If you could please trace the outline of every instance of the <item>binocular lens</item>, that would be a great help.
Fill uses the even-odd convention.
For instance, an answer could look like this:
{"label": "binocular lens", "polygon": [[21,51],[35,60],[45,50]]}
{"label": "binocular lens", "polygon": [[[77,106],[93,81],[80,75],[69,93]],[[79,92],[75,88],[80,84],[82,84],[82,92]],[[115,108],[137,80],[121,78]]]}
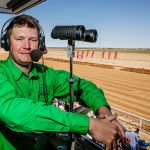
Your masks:
{"label": "binocular lens", "polygon": [[68,39],[73,40],[82,40],[84,36],[84,32],[85,28],[83,25],[80,25],[76,26],[55,26],[53,30],[52,29],[51,37],[55,39],[68,40]]}
{"label": "binocular lens", "polygon": [[90,29],[92,30],[85,30],[84,35],[84,41],[91,42],[96,42],[97,40],[98,35],[96,30],[94,29]]}

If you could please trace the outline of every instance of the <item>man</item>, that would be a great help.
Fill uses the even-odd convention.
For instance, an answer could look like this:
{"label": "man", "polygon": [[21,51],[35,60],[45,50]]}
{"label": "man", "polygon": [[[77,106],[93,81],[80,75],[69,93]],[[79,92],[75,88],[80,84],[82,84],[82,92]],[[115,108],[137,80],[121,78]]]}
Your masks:
{"label": "man", "polygon": [[[43,36],[40,30],[42,30],[37,20],[31,16],[25,15],[21,15],[10,20],[10,23],[6,29],[2,33],[1,42],[4,48],[9,51],[9,56],[6,61],[1,61],[0,66],[0,118],[1,122],[0,135],[0,149],[3,150],[28,149],[44,149],[47,142],[47,138],[46,133],[58,132],[69,133],[75,133],[84,134],[88,133],[96,140],[106,145],[106,150],[116,149],[116,142],[118,137],[124,137],[124,133],[123,128],[116,119],[117,116],[112,114],[110,110],[110,107],[105,98],[103,91],[97,88],[95,84],[75,76],[76,81],[74,85],[74,93],[78,93],[74,97],[74,101],[80,100],[83,102],[95,112],[99,112],[99,117],[95,119],[87,117],[89,116],[70,112],[64,112],[52,105],[54,98],[60,98],[67,103],[69,102],[69,85],[66,79],[69,78],[69,73],[64,71],[57,71],[51,68],[33,62],[31,58],[31,52],[36,49],[44,50],[43,46]],[[32,134],[37,136],[37,138],[32,139]],[[24,144],[27,140],[32,144]],[[43,137],[42,140],[38,140],[38,137]]]}

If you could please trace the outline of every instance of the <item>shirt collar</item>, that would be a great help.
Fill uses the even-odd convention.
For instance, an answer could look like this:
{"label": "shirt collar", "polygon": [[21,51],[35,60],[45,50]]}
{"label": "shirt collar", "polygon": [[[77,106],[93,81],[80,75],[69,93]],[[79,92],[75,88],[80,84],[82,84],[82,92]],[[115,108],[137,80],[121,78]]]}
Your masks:
{"label": "shirt collar", "polygon": [[[9,69],[10,69],[15,80],[19,80],[17,79],[21,78],[22,75],[26,75],[22,72],[22,70],[17,67],[14,63],[10,57],[8,57],[7,62]],[[32,65],[31,73],[29,78],[31,78],[35,76],[38,76],[38,73],[36,69],[35,64]]]}

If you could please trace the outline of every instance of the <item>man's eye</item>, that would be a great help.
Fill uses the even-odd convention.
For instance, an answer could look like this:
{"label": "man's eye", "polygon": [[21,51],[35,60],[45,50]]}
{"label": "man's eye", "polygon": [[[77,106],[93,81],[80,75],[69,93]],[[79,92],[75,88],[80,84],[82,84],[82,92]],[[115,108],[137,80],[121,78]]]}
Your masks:
{"label": "man's eye", "polygon": [[15,38],[17,39],[15,40],[23,40],[24,38],[20,36],[19,36]]}
{"label": "man's eye", "polygon": [[16,38],[16,40],[23,40],[23,38]]}
{"label": "man's eye", "polygon": [[31,41],[35,42],[39,41],[36,39],[31,39]]}

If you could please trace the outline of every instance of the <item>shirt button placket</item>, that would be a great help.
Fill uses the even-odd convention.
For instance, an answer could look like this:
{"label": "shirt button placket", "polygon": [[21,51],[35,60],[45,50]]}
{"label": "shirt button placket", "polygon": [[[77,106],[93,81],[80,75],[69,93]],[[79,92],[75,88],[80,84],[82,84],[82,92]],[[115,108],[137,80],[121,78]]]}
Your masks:
{"label": "shirt button placket", "polygon": [[29,83],[27,89],[28,87],[28,96],[30,97],[32,94],[32,90],[30,84],[30,80],[29,78]]}

